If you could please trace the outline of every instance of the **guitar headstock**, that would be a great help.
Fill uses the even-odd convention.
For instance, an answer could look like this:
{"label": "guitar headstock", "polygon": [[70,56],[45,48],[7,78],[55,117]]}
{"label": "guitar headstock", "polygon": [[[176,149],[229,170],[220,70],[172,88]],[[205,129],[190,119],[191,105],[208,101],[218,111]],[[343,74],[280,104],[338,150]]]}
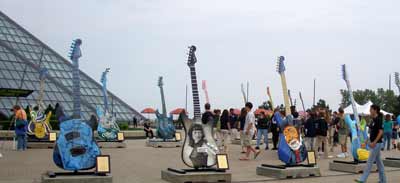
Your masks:
{"label": "guitar headstock", "polygon": [[243,83],[241,83],[241,89],[242,93],[245,93],[245,91]]}
{"label": "guitar headstock", "polygon": [[284,73],[286,69],[284,63],[285,58],[284,56],[280,56],[278,57],[277,66],[277,72],[280,74]]}
{"label": "guitar headstock", "polygon": [[158,85],[160,87],[164,86],[163,85],[163,77],[161,76],[159,76]]}
{"label": "guitar headstock", "polygon": [[101,80],[102,84],[106,79],[107,72],[108,74],[110,72],[110,68],[106,68],[106,69],[102,74]]}
{"label": "guitar headstock", "polygon": [[46,68],[42,68],[39,72],[39,79],[42,80],[46,78],[47,78],[47,77],[49,73],[48,74],[48,69]]}
{"label": "guitar headstock", "polygon": [[342,75],[343,81],[344,79],[347,83],[348,79],[348,76],[346,68],[346,66],[344,63],[342,66]]}
{"label": "guitar headstock", "polygon": [[207,90],[206,81],[207,80],[202,80],[202,88],[203,90]]}
{"label": "guitar headstock", "polygon": [[395,83],[399,88],[400,86],[400,81],[399,72],[395,72],[395,76],[394,74],[395,79]]}
{"label": "guitar headstock", "polygon": [[267,95],[270,96],[271,96],[270,89],[270,87],[267,87]]}
{"label": "guitar headstock", "polygon": [[188,59],[187,63],[189,67],[194,67],[194,66],[197,61],[197,59],[195,55],[196,47],[193,45],[189,47]]}
{"label": "guitar headstock", "polygon": [[82,55],[81,56],[81,51],[80,47],[82,43],[82,40],[81,39],[77,39],[73,41],[71,45],[71,49],[69,55],[70,53],[69,57],[71,60],[75,60],[81,57]]}

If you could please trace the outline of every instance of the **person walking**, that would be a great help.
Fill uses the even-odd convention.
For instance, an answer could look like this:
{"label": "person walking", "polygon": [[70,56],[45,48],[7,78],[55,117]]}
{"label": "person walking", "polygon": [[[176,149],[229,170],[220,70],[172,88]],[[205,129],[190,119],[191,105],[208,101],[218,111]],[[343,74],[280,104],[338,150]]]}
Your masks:
{"label": "person walking", "polygon": [[133,127],[136,128],[137,128],[138,124],[137,118],[135,117],[133,117]]}
{"label": "person walking", "polygon": [[392,141],[393,149],[396,149],[397,147],[397,143],[398,135],[397,130],[398,132],[398,127],[399,127],[396,120],[396,118],[393,114],[392,119],[393,123],[392,136]]}
{"label": "person walking", "polygon": [[240,125],[239,123],[240,140],[242,148],[242,152],[240,153],[246,153],[246,149],[247,150],[244,144],[244,139],[245,137],[244,130],[246,119],[247,113],[246,108],[242,108],[241,111],[239,118]]}
{"label": "person walking", "polygon": [[379,183],[385,183],[387,182],[384,170],[384,166],[383,162],[381,158],[381,147],[383,147],[382,141],[383,131],[383,125],[382,123],[383,119],[383,114],[380,113],[380,107],[374,104],[375,105],[371,105],[370,109],[370,113],[372,120],[369,127],[370,127],[371,132],[370,133],[370,139],[369,147],[370,147],[368,160],[367,161],[367,166],[366,166],[360,179],[353,180],[357,183],[365,183],[367,180],[373,165],[375,161],[376,163],[379,174]]}
{"label": "person walking", "polygon": [[226,143],[228,139],[229,133],[230,133],[229,129],[231,129],[231,127],[229,121],[229,114],[228,110],[225,109],[222,113],[222,114],[220,118],[220,123],[221,123],[220,127],[220,131],[219,140],[222,148],[222,152],[226,153],[227,151],[227,143]]}
{"label": "person walking", "polygon": [[251,112],[253,105],[250,101],[245,104],[245,108],[247,112],[244,129],[244,146],[245,146],[247,151],[246,152],[245,157],[241,157],[240,160],[249,160],[250,153],[253,152],[254,154],[254,159],[256,159],[260,152],[260,151],[255,149],[251,146],[252,136],[254,135],[255,125],[255,117],[253,112]]}
{"label": "person walking", "polygon": [[229,111],[229,120],[230,128],[231,140],[235,140],[238,139],[239,135],[238,135],[240,128],[238,123],[238,119],[236,115],[234,114],[234,110],[232,107]]}
{"label": "person walking", "polygon": [[268,130],[270,127],[270,120],[266,115],[264,111],[262,111],[259,116],[257,123],[257,137],[256,146],[256,150],[259,150],[260,142],[262,137],[264,137],[264,141],[265,145],[266,145],[265,150],[268,150],[269,149],[268,142]]}
{"label": "person walking", "polygon": [[386,114],[385,117],[385,119],[383,123],[384,139],[382,150],[384,150],[385,146],[387,146],[387,151],[390,151],[391,137],[392,137],[393,129],[393,122],[390,114]]}
{"label": "person walking", "polygon": [[305,144],[307,151],[315,151],[314,147],[316,136],[315,122],[316,120],[315,112],[313,111],[309,111],[309,116],[304,126],[305,138]]}
{"label": "person walking", "polygon": [[349,154],[347,151],[347,137],[349,133],[348,127],[344,119],[344,112],[343,108],[339,108],[338,110],[339,112],[337,117],[338,123],[337,121],[338,134],[339,138],[339,142],[341,146],[341,153],[336,156],[339,158],[344,158],[349,156]]}
{"label": "person walking", "polygon": [[[328,116],[326,113],[325,109],[320,109],[320,110],[317,121],[316,122],[317,126],[316,131],[316,143],[314,147],[314,151],[318,149],[318,146],[320,150],[323,151],[324,158],[328,158],[328,154],[327,143],[328,145],[327,137],[328,125],[327,120]],[[322,151],[321,153],[318,154],[322,154]]]}
{"label": "person walking", "polygon": [[15,105],[13,108],[13,109],[15,116],[15,132],[17,139],[17,150],[20,151],[25,151],[27,148],[27,134],[26,134],[28,122],[27,121],[27,115],[25,111],[19,105]]}
{"label": "person walking", "polygon": [[273,146],[272,150],[277,150],[277,147],[279,139],[279,130],[278,121],[277,121],[275,116],[278,115],[280,115],[280,109],[278,108],[277,107],[274,111],[274,113],[272,117],[270,131],[271,129],[272,136]]}

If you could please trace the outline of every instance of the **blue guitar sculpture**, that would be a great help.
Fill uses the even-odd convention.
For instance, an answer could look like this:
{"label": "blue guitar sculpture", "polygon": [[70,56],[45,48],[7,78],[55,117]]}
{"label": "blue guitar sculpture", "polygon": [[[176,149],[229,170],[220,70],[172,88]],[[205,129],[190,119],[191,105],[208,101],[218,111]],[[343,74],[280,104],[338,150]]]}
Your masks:
{"label": "blue guitar sculpture", "polygon": [[71,44],[72,51],[70,57],[73,63],[73,85],[74,111],[72,117],[67,117],[63,111],[62,107],[58,107],[56,114],[60,123],[60,131],[53,154],[53,160],[57,166],[65,170],[77,171],[90,169],[95,167],[96,163],[96,156],[101,155],[100,150],[93,137],[93,130],[86,122],[81,119],[80,100],[80,86],[79,67],[78,60],[81,56],[81,52],[80,47],[82,43],[81,39],[77,39]]}
{"label": "blue guitar sculpture", "polygon": [[108,67],[102,74],[102,75],[101,79],[104,102],[104,114],[101,110],[100,107],[97,107],[96,111],[99,119],[99,123],[97,129],[100,138],[107,141],[115,141],[117,138],[118,133],[120,130],[115,118],[113,115],[109,113],[108,106],[108,100],[106,84],[107,84],[107,80],[106,76],[107,74],[110,70]]}
{"label": "blue guitar sculpture", "polygon": [[352,106],[354,117],[355,120],[352,120],[349,114],[345,114],[345,121],[350,130],[352,137],[351,142],[352,146],[351,148],[353,157],[355,162],[357,162],[361,160],[367,160],[365,159],[360,159],[359,156],[360,151],[362,151],[368,148],[367,146],[362,147],[360,140],[361,135],[363,135],[363,139],[365,138],[366,130],[365,125],[361,128],[358,114],[357,109],[353,95],[353,93],[348,76],[348,74],[346,70],[346,65],[342,65],[342,73],[343,79],[346,83],[347,89],[348,87],[349,96]]}
{"label": "blue guitar sculpture", "polygon": [[297,130],[293,125],[293,117],[291,113],[289,102],[289,98],[286,80],[285,73],[286,67],[285,69],[284,62],[285,58],[281,55],[278,59],[277,71],[281,77],[281,81],[285,106],[286,117],[287,118],[283,119],[278,112],[274,114],[275,121],[277,121],[281,131],[279,135],[279,146],[278,153],[279,159],[287,165],[296,165],[304,161],[307,157],[307,153],[306,148],[302,140],[301,136]]}
{"label": "blue guitar sculpture", "polygon": [[174,138],[175,132],[175,127],[173,124],[172,116],[168,117],[167,116],[165,100],[163,88],[163,78],[160,76],[159,78],[158,85],[160,88],[161,97],[162,103],[162,113],[161,115],[157,109],[156,114],[158,120],[157,127],[157,135],[158,137],[164,139],[162,140],[170,139]]}

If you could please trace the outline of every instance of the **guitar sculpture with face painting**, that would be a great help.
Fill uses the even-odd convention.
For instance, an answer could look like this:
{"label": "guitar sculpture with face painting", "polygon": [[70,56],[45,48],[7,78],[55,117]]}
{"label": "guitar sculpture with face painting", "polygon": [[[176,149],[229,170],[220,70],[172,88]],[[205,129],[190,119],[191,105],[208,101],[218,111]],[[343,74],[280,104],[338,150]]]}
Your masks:
{"label": "guitar sculpture with face painting", "polygon": [[185,164],[190,167],[197,169],[206,168],[210,168],[216,164],[216,154],[219,153],[215,140],[213,137],[213,120],[206,122],[204,125],[201,120],[201,114],[197,81],[196,75],[195,64],[197,61],[195,54],[196,48],[195,46],[190,46],[189,49],[188,60],[187,65],[189,66],[191,78],[193,99],[194,119],[190,120],[184,113],[182,116],[184,129],[186,133],[184,143],[182,150],[182,159]]}
{"label": "guitar sculpture with face painting", "polygon": [[360,159],[359,154],[362,150],[366,153],[369,153],[364,149],[369,147],[365,146],[364,147],[364,148],[361,147],[361,143],[360,139],[361,135],[366,134],[366,130],[365,125],[363,125],[363,129],[360,125],[360,121],[355,101],[353,96],[353,92],[350,84],[349,77],[349,76],[346,69],[346,64],[342,65],[342,73],[343,79],[346,83],[347,89],[348,87],[349,96],[352,106],[354,117],[355,120],[351,119],[350,115],[348,114],[345,115],[345,121],[350,130],[352,136],[351,141],[352,146],[351,148],[353,157],[355,162],[357,162],[361,160],[367,160],[365,159]]}
{"label": "guitar sculpture with face painting", "polygon": [[290,110],[289,99],[286,81],[285,73],[286,67],[285,69],[284,62],[285,58],[281,55],[278,59],[278,65],[277,70],[281,77],[281,81],[282,85],[284,101],[285,106],[286,118],[282,119],[281,115],[275,112],[274,117],[282,131],[279,135],[280,136],[279,141],[278,155],[280,160],[284,162],[287,165],[295,165],[300,163],[304,161],[307,157],[307,153],[306,148],[299,133],[296,128],[292,125],[293,117]]}

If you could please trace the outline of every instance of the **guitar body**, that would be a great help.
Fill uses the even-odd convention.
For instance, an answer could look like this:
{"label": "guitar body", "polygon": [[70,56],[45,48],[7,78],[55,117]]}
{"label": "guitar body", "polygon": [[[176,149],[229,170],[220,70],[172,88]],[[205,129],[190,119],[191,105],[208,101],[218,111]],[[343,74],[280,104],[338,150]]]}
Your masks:
{"label": "guitar body", "polygon": [[286,79],[285,75],[284,56],[279,56],[278,59],[278,73],[280,74],[281,78],[282,87],[285,106],[286,118],[282,119],[279,112],[275,113],[275,119],[278,123],[279,127],[284,130],[282,130],[279,135],[280,136],[279,141],[278,155],[279,159],[287,165],[296,165],[301,163],[307,159],[307,153],[306,148],[298,131],[293,125],[293,117],[291,113],[289,101],[289,93],[287,89]]}
{"label": "guitar body", "polygon": [[97,114],[99,117],[99,123],[97,127],[97,131],[99,135],[100,138],[106,141],[115,141],[117,138],[118,133],[120,130],[120,129],[114,117],[112,116],[107,112],[104,115],[101,111],[100,108],[97,108]]}
{"label": "guitar body", "polygon": [[172,116],[170,117],[166,117],[158,112],[159,111],[156,111],[157,123],[157,137],[158,137],[165,140],[174,138],[176,130],[175,131],[175,126],[173,125],[173,121]]}
{"label": "guitar body", "polygon": [[[219,151],[217,145],[213,136],[213,121],[209,121],[207,124],[202,124],[201,120],[194,120],[189,119],[185,114],[182,119],[183,119],[183,125],[186,135],[185,134],[184,144],[182,150],[182,159],[185,164],[190,167],[195,168],[207,168],[216,165],[216,155]],[[201,140],[195,140],[195,138],[199,138]]]}
{"label": "guitar body", "polygon": [[212,118],[207,120],[203,123],[201,120],[201,114],[197,82],[196,71],[194,66],[197,61],[195,54],[196,48],[195,46],[191,46],[189,52],[188,61],[188,65],[190,69],[192,86],[193,103],[194,115],[194,119],[190,120],[187,115],[182,113],[180,117],[182,120],[185,132],[186,133],[183,147],[182,148],[182,159],[185,164],[190,167],[195,169],[204,168],[209,168],[216,165],[216,156],[219,152],[217,145],[213,136],[213,127],[214,121]]}
{"label": "guitar body", "polygon": [[56,143],[56,146],[53,152],[53,160],[56,165],[61,168],[65,170],[69,170],[73,171],[90,169],[95,167],[96,163],[96,156],[100,155],[100,150],[95,141],[93,137],[93,132],[91,127],[85,122],[78,119],[73,119],[71,120],[65,121],[60,124],[60,133]]}
{"label": "guitar body", "polygon": [[27,130],[28,130],[28,135],[33,136],[37,139],[42,140],[40,139],[45,139],[48,135],[51,129],[50,126],[49,121],[52,114],[50,111],[47,115],[45,115],[41,112],[31,111],[30,113],[31,117],[31,121],[29,122]]}

